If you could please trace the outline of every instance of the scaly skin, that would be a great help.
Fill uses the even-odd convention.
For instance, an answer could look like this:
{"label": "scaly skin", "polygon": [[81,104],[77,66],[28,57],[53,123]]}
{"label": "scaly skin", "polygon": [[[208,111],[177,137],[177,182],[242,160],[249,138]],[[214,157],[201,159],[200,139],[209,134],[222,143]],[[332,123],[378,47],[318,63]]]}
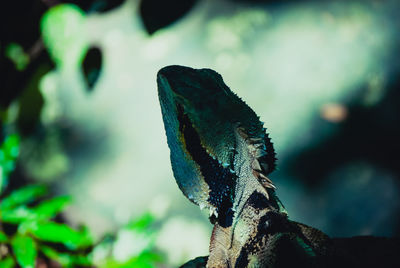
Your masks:
{"label": "scaly skin", "polygon": [[209,69],[196,69],[180,66],[168,66],[159,71],[157,77],[159,98],[169,147],[174,176],[179,187],[188,199],[203,208],[210,209],[210,220],[214,225],[210,245],[210,253],[208,257],[199,258],[187,263],[184,267],[210,267],[291,267],[295,265],[299,267],[326,267],[335,253],[333,247],[334,241],[320,231],[306,225],[290,221],[281,203],[275,194],[275,187],[267,175],[275,169],[275,151],[262,123],[252,109],[248,106],[227,87],[218,73]]}

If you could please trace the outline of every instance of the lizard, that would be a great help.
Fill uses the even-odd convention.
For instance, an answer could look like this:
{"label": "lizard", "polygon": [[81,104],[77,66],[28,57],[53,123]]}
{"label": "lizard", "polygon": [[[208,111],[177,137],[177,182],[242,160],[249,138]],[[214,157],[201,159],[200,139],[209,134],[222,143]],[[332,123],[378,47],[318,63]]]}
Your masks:
{"label": "lizard", "polygon": [[225,84],[221,75],[210,69],[195,69],[183,66],[172,65],[162,68],[157,75],[158,93],[174,177],[180,189],[187,198],[201,208],[209,210],[210,220],[214,225],[211,237],[208,257],[200,257],[183,265],[182,267],[208,267],[212,268],[247,267],[327,267],[336,263],[358,263],[339,250],[335,250],[335,245],[339,243],[344,250],[344,244],[334,240],[318,229],[290,220],[284,207],[275,192],[276,187],[268,176],[276,168],[276,159],[273,144],[257,114]]}

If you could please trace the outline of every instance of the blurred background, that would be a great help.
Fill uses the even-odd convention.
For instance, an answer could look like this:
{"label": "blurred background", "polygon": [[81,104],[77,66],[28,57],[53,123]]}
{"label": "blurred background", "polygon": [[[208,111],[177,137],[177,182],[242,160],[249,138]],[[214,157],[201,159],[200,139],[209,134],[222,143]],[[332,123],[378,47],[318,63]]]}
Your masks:
{"label": "blurred background", "polygon": [[[314,1],[232,0],[134,0],[118,1],[100,0],[82,1],[34,0],[30,1],[10,1],[4,5],[1,35],[1,76],[0,115],[1,121],[0,186],[3,199],[29,184],[47,188],[49,197],[68,196],[71,201],[53,221],[74,227],[87,226],[92,236],[91,257],[96,266],[118,267],[144,252],[156,252],[159,256],[149,263],[130,265],[140,267],[175,267],[194,257],[207,254],[212,226],[205,215],[182,195],[173,177],[157,93],[156,74],[161,67],[174,64],[213,69],[222,75],[227,85],[253,108],[265,124],[277,151],[278,169],[269,176],[277,187],[277,193],[292,219],[320,229],[329,235],[337,237],[360,235],[400,236],[400,18],[400,3],[396,0],[341,1],[337,0]],[[41,237],[32,231],[40,256],[52,259],[42,250],[40,239],[56,244],[61,242]],[[20,232],[7,219],[3,218],[3,232],[10,237]],[[138,222],[148,221],[150,229],[137,231]],[[99,243],[109,249],[101,251]],[[29,210],[34,204],[23,205]],[[60,248],[65,253],[72,248]]]}

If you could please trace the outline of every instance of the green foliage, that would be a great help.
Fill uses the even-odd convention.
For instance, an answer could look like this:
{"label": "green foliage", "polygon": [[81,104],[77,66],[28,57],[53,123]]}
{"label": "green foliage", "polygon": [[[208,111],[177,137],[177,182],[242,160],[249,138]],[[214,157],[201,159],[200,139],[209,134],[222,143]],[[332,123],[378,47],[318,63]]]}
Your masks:
{"label": "green foliage", "polygon": [[19,153],[19,136],[17,135],[9,135],[4,141],[0,147],[0,195],[2,191],[7,185],[8,179],[9,174],[14,170],[17,157]]}
{"label": "green foliage", "polygon": [[[0,243],[9,244],[16,261],[21,267],[34,267],[39,250],[46,256],[55,260],[66,266],[70,266],[74,264],[85,265],[90,266],[90,262],[85,255],[60,253],[43,244],[43,242],[50,242],[62,244],[71,250],[87,248],[93,245],[92,239],[87,229],[79,230],[75,230],[63,223],[57,223],[52,220],[64,207],[70,203],[70,198],[61,196],[39,202],[36,206],[30,206],[31,202],[36,202],[49,191],[45,186],[37,185],[30,185],[25,187],[15,190],[0,201],[0,223],[17,225],[17,232],[14,234],[10,234],[0,231]],[[5,268],[8,265],[14,265],[6,258],[2,264]]]}
{"label": "green foliage", "polygon": [[15,67],[18,71],[23,71],[29,63],[29,55],[26,54],[23,49],[19,44],[15,43],[9,43],[5,49],[5,53],[8,58],[14,63]]}
{"label": "green foliage", "polygon": [[127,228],[131,230],[140,230],[140,231],[148,229],[155,219],[153,215],[150,213],[145,213],[144,215],[136,220],[129,222],[126,227]]}
{"label": "green foliage", "polygon": [[43,41],[47,48],[53,60],[57,66],[63,68],[67,67],[75,68],[80,65],[88,48],[88,42],[86,39],[85,30],[85,19],[86,21],[85,13],[77,6],[73,4],[59,4],[49,9],[42,17],[40,25]]}
{"label": "green foliage", "polygon": [[8,238],[4,232],[0,231],[0,243],[3,243],[8,241]]}
{"label": "green foliage", "polygon": [[91,254],[95,265],[98,267],[112,268],[129,267],[155,267],[154,263],[162,262],[163,256],[155,252],[153,248],[155,239],[155,234],[151,227],[155,220],[154,216],[149,213],[145,213],[145,214],[129,223],[124,227],[119,230],[115,239],[110,236],[104,238],[99,244],[95,246]]}
{"label": "green foliage", "polygon": [[36,243],[35,242],[31,237],[24,235],[16,234],[11,241],[11,245],[16,258],[18,263],[23,267],[29,268],[33,268],[35,266],[35,262],[37,255]]}
{"label": "green foliage", "polygon": [[78,249],[86,248],[92,245],[92,239],[87,229],[80,231],[75,230],[65,224],[57,223],[50,221],[27,221],[20,225],[18,231],[23,233],[27,233],[31,234],[36,238],[43,241],[57,243],[62,243],[68,248],[73,250]]}
{"label": "green foliage", "polygon": [[[46,186],[40,185],[29,185],[15,190],[0,199],[0,245],[8,249],[6,255],[0,251],[0,267],[13,267],[17,264],[23,268],[35,267],[38,256],[43,256],[56,262],[63,267],[87,266],[92,267],[154,267],[154,263],[162,261],[162,256],[153,252],[155,234],[151,227],[154,222],[154,217],[148,213],[126,225],[117,234],[115,239],[111,236],[107,236],[96,245],[93,240],[89,230],[83,227],[78,230],[71,227],[64,223],[57,222],[53,219],[72,201],[69,197],[65,196],[43,199],[49,191]],[[4,142],[0,147],[1,183],[5,182],[14,167],[19,151],[19,137],[15,135],[6,138]],[[16,228],[2,228],[13,224]]]}
{"label": "green foliage", "polygon": [[47,190],[46,187],[38,185],[31,185],[17,190],[13,192],[7,197],[3,199],[0,205],[0,208],[3,210],[11,209],[17,206],[32,202],[33,201],[38,198],[46,194]]}
{"label": "green foliage", "polygon": [[62,253],[58,252],[50,247],[46,246],[41,246],[41,250],[45,256],[56,261],[62,265],[64,267],[70,267],[75,265],[86,266],[91,266],[92,264],[91,259],[87,256],[83,254],[78,254]]}
{"label": "green foliage", "polygon": [[[98,243],[94,244],[88,228],[83,228],[76,230],[63,223],[54,222],[53,218],[70,202],[70,198],[61,196],[42,201],[34,206],[29,205],[48,192],[47,187],[36,185],[31,185],[16,190],[1,200],[0,207],[0,223],[17,225],[17,230],[15,234],[7,234],[0,230],[0,243],[8,244],[12,251],[12,259],[9,255],[0,262],[0,267],[13,267],[16,261],[21,267],[34,267],[38,252],[66,267],[84,266],[115,267],[154,267],[154,263],[162,261],[162,256],[153,252],[155,234],[151,228],[155,218],[148,212],[136,220],[129,223],[118,232],[116,238],[108,236]],[[65,252],[60,252],[48,245],[58,244],[65,246]]]}
{"label": "green foliage", "polygon": [[71,201],[70,197],[66,196],[60,196],[47,200],[43,201],[34,209],[34,213],[39,216],[43,218],[52,218],[62,211],[64,207],[68,205]]}
{"label": "green foliage", "polygon": [[128,260],[124,262],[119,262],[114,259],[110,258],[106,260],[106,262],[102,265],[99,267],[110,268],[117,268],[134,267],[149,268],[153,268],[155,267],[153,263],[161,262],[164,258],[160,255],[152,252],[145,251],[147,252],[142,252],[140,255],[133,257]]}
{"label": "green foliage", "polygon": [[14,259],[10,256],[9,256],[5,258],[0,260],[0,267],[5,268],[13,268],[15,265],[15,263]]}

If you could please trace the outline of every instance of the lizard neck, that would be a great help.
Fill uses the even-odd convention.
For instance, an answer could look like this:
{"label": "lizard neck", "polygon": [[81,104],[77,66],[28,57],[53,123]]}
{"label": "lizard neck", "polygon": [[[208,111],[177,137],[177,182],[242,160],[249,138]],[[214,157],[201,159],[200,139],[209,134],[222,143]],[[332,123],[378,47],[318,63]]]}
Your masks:
{"label": "lizard neck", "polygon": [[236,141],[234,163],[234,171],[238,178],[235,188],[235,196],[233,204],[233,209],[235,212],[236,217],[238,217],[252,194],[255,192],[265,197],[269,202],[270,209],[280,212],[285,212],[282,204],[279,200],[275,193],[275,187],[270,179],[267,177],[268,163],[263,162],[263,157],[266,153],[266,145],[263,137],[249,137],[244,130],[239,127],[235,131]]}
{"label": "lizard neck", "polygon": [[265,243],[267,235],[260,231],[266,229],[264,226],[269,219],[269,215],[274,214],[284,214],[284,209],[275,193],[273,184],[265,175],[259,159],[262,155],[264,151],[261,138],[259,143],[254,138],[250,138],[239,128],[236,132],[235,154],[233,164],[234,172],[237,177],[234,193],[234,197],[232,205],[233,217],[232,224],[228,225],[220,224],[227,221],[220,220],[215,223],[211,239],[210,248],[210,255],[207,267],[235,267],[236,262],[247,249],[253,246],[254,242],[260,240],[260,243]]}

